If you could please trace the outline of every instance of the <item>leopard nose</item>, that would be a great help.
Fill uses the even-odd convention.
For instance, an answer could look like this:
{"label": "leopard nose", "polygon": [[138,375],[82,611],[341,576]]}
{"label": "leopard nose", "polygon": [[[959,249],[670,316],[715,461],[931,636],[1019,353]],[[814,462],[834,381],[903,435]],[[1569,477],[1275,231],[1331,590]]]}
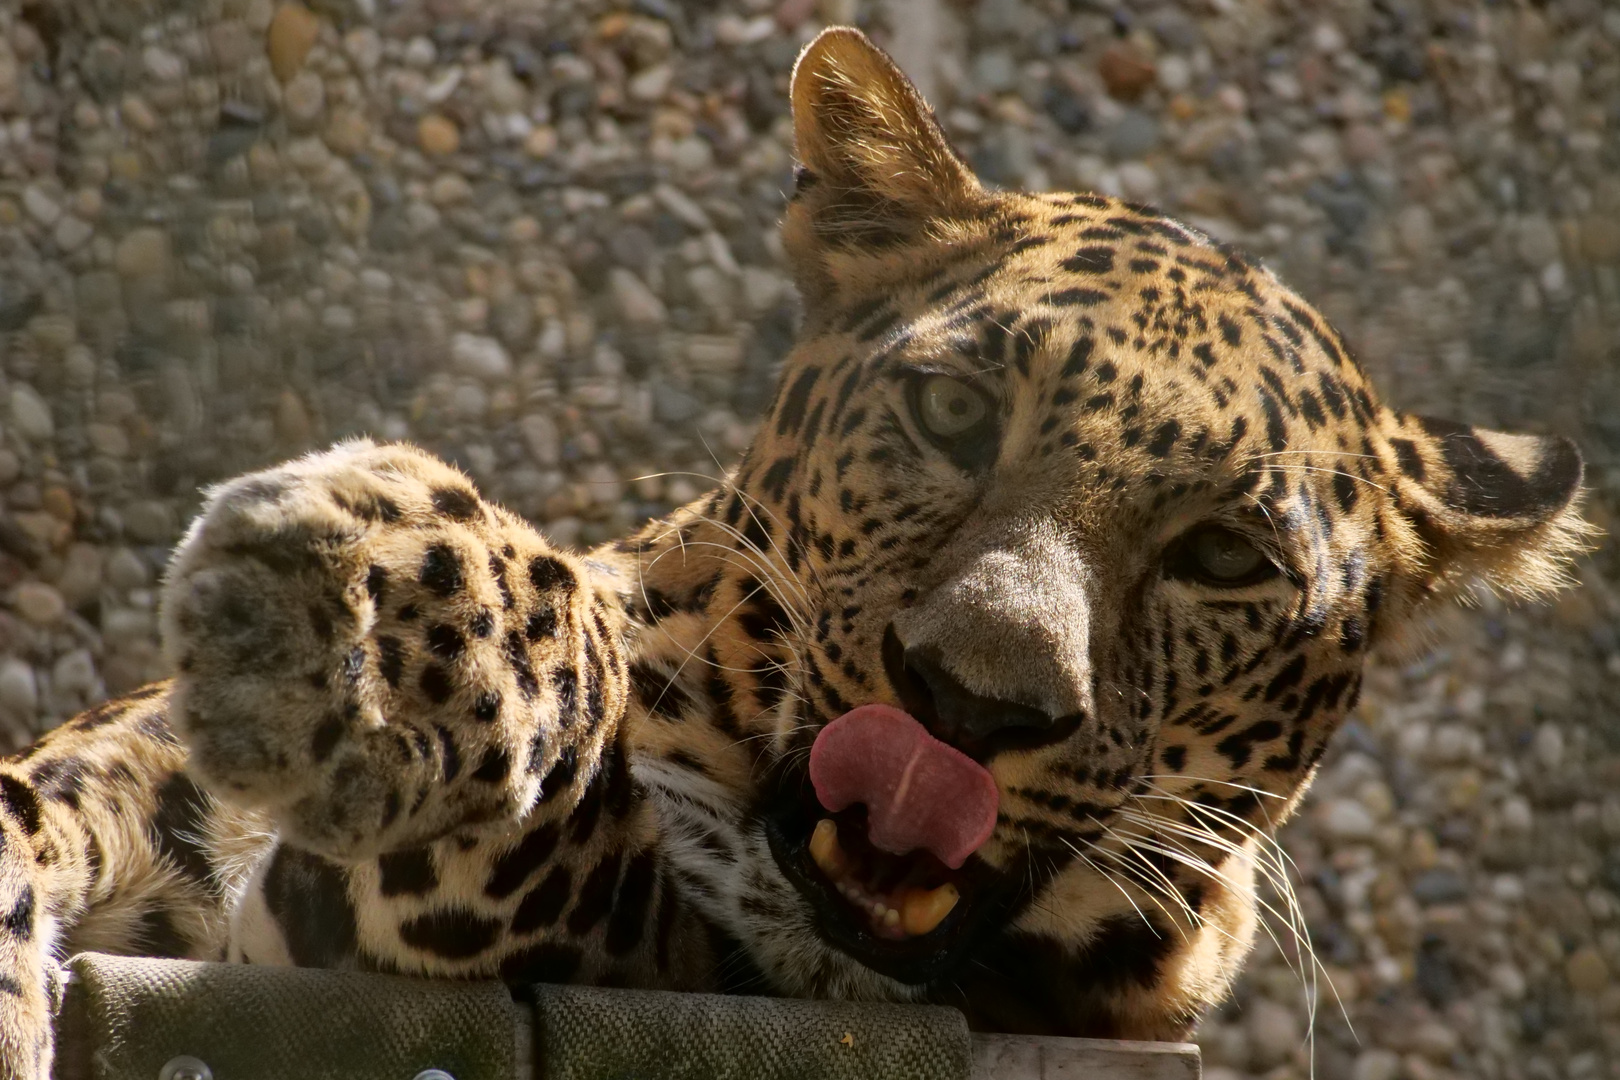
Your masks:
{"label": "leopard nose", "polygon": [[1057,717],[1018,702],[982,695],[969,690],[947,669],[934,649],[906,648],[892,624],[885,630],[882,652],[886,673],[907,711],[940,740],[954,746],[981,762],[1003,751],[1031,749],[1063,740],[1075,731],[1084,720],[1083,711]]}

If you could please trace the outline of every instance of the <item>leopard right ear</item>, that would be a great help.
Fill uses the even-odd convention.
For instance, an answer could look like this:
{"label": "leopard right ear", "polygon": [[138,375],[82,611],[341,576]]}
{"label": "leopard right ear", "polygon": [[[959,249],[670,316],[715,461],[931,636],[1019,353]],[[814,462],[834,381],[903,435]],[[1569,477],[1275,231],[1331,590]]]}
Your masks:
{"label": "leopard right ear", "polygon": [[[824,31],[804,49],[793,71],[791,93],[797,160],[795,190],[784,224],[784,241],[811,306],[834,286],[873,284],[849,279],[868,277],[875,267],[837,265],[863,259],[888,260],[900,249],[927,240],[953,239],[989,200],[974,175],[948,143],[926,102],[893,61],[858,30],[839,26]],[[917,266],[908,255],[909,270]]]}
{"label": "leopard right ear", "polygon": [[1397,466],[1396,484],[1405,512],[1424,542],[1433,583],[1443,589],[1480,581],[1501,592],[1527,597],[1539,596],[1570,582],[1568,568],[1574,556],[1589,548],[1598,531],[1580,515],[1583,459],[1573,443],[1564,437],[1508,434],[1432,417],[1392,414],[1386,434]]}

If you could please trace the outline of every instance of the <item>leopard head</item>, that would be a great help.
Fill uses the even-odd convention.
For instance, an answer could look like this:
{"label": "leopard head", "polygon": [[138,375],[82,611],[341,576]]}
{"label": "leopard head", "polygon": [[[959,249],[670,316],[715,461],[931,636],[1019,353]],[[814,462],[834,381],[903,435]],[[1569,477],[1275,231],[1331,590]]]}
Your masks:
{"label": "leopard head", "polygon": [[[1381,403],[1337,332],[1262,266],[1149,208],[1089,194],[1025,194],[987,190],[950,147],[925,103],[892,61],[855,30],[832,29],[804,50],[791,84],[799,166],[783,232],[805,306],[804,325],[756,441],[726,488],[689,511],[677,535],[725,551],[682,648],[708,665],[709,731],[669,736],[670,745],[703,746],[702,784],[659,779],[693,890],[777,992],[952,1003],[980,1027],[1072,1035],[1175,1038],[1228,989],[1252,938],[1269,837],[1299,801],[1326,743],[1356,700],[1364,659],[1428,601],[1478,583],[1530,596],[1554,587],[1586,530],[1576,508],[1582,459],[1564,438],[1503,434],[1399,412]],[[830,808],[815,761],[872,788],[866,801]],[[930,829],[988,830],[958,867]],[[874,836],[878,811],[898,813],[919,849]],[[858,761],[895,752],[898,772]],[[858,732],[822,754],[840,722]],[[927,772],[934,789],[896,795]]]}

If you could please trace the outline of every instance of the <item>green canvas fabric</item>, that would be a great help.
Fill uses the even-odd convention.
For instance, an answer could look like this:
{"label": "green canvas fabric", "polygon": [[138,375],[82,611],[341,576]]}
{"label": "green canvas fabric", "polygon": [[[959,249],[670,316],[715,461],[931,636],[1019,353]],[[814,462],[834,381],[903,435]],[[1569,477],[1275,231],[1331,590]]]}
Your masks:
{"label": "green canvas fabric", "polygon": [[545,986],[533,988],[538,1080],[968,1080],[972,1053],[969,1032],[962,1013],[945,1008]]}
{"label": "green canvas fabric", "polygon": [[157,1080],[164,1065],[178,1055],[189,1055],[208,1063],[215,1080],[410,1080],[425,1069],[440,1068],[460,1080],[512,1080],[516,1075],[516,1008],[502,984],[434,981],[321,970],[233,965],[84,954],[73,959],[58,1073],[88,1080]]}
{"label": "green canvas fabric", "polygon": [[547,986],[531,987],[522,995],[533,1004],[533,1060],[517,1061],[520,1009],[504,986],[494,982],[464,983],[306,969],[245,966],[83,954],[71,961],[72,980],[59,1026],[59,1080],[157,1080],[165,1063],[185,1054],[207,1062],[215,1080],[411,1080],[424,1069],[439,1068],[459,1080],[515,1080],[525,1074],[541,1080],[968,1080],[972,1042],[961,1013],[943,1008]]}

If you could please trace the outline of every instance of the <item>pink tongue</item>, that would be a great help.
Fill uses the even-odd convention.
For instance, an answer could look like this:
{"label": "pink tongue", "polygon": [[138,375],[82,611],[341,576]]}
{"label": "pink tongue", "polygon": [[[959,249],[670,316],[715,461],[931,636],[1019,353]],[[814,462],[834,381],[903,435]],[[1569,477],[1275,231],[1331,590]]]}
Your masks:
{"label": "pink tongue", "polygon": [[867,805],[869,840],[879,849],[896,855],[925,848],[951,869],[956,869],[988,839],[995,825],[999,792],[989,772],[962,752],[932,737],[922,724],[899,709],[880,704],[862,705],[829,723],[816,738],[810,754],[810,774],[820,805],[834,813],[858,802]]}

